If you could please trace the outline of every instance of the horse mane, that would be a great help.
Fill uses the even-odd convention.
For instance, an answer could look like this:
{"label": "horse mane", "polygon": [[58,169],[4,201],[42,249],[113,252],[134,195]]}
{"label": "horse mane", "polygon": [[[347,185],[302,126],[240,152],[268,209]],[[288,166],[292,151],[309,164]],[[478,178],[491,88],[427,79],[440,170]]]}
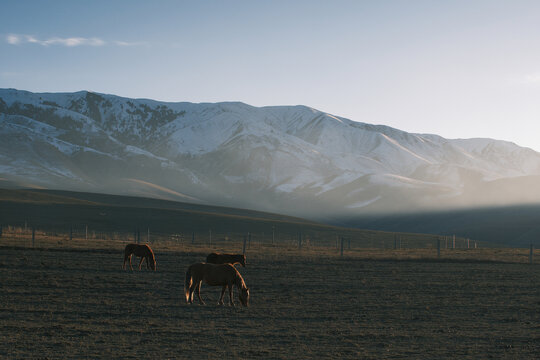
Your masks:
{"label": "horse mane", "polygon": [[247,287],[242,276],[241,275],[237,269],[233,267],[236,271],[235,280],[235,284],[238,288],[242,289],[246,289]]}
{"label": "horse mane", "polygon": [[152,249],[146,244],[145,245],[145,246],[148,251],[152,261],[155,261],[155,257]]}
{"label": "horse mane", "polygon": [[148,251],[148,254],[150,258],[150,260],[154,265],[154,270],[156,267],[156,263],[155,256],[152,249],[146,243],[145,246]]}

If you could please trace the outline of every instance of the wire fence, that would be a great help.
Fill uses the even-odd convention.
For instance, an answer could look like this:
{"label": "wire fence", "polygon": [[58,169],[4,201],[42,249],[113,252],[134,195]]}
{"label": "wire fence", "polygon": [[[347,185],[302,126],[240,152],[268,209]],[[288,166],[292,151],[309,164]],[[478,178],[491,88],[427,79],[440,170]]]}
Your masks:
{"label": "wire fence", "polygon": [[[312,230],[306,231],[281,231],[274,226],[268,231],[249,232],[235,231],[192,230],[172,232],[159,232],[149,228],[135,228],[131,231],[105,231],[92,228],[86,225],[76,225],[61,229],[43,229],[27,226],[4,226],[0,226],[0,246],[14,246],[28,248],[95,248],[122,249],[127,243],[146,243],[161,250],[208,251],[217,251],[243,253],[263,251],[270,249],[276,253],[293,251],[302,252],[317,252],[331,255],[364,257],[375,256],[384,256],[412,258],[423,257],[497,260],[534,263],[535,248],[531,245],[528,249],[509,249],[497,247],[492,244],[455,236],[446,236],[368,231],[344,233]],[[474,252],[479,249],[493,249],[486,259],[486,252]]]}
{"label": "wire fence", "polygon": [[63,242],[77,240],[83,240],[91,242],[102,241],[144,243],[172,243],[180,245],[203,245],[208,246],[231,243],[242,244],[247,241],[247,248],[266,246],[281,246],[303,248],[318,247],[350,250],[370,248],[379,249],[420,249],[441,247],[447,249],[459,249],[485,247],[493,247],[491,244],[454,236],[443,236],[420,234],[399,234],[380,232],[370,232],[366,234],[352,235],[319,233],[312,231],[291,233],[278,231],[274,228],[269,232],[212,231],[211,229],[204,231],[180,231],[171,233],[155,231],[149,228],[135,228],[132,232],[120,231],[105,231],[94,229],[84,225],[65,229],[47,230],[26,226],[0,226],[0,238],[21,245],[35,245],[38,240],[57,240]]}

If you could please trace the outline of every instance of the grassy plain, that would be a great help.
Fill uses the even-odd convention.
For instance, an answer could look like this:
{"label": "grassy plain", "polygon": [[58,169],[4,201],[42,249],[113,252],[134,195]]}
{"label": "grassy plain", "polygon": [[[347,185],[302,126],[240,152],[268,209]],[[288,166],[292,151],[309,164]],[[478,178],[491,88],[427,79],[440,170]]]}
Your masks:
{"label": "grassy plain", "polygon": [[37,248],[21,246],[4,237],[0,241],[0,358],[14,359],[101,358],[135,359],[200,358],[253,358],[276,359],[292,358],[445,359],[534,359],[540,352],[540,266],[527,264],[526,250],[483,249],[469,250],[444,250],[440,260],[432,249],[410,250],[359,249],[347,251],[344,257],[326,248],[305,248],[300,251],[293,247],[254,246],[247,252],[248,266],[239,269],[251,290],[251,307],[239,307],[217,306],[220,289],[203,285],[202,294],[207,306],[187,305],[183,296],[183,279],[187,265],[203,260],[210,250],[237,251],[225,243],[204,247],[163,242],[153,244],[158,263],[158,271],[121,271],[123,241],[95,241],[88,243],[78,240],[71,244],[55,239],[41,240]]}
{"label": "grassy plain", "polygon": [[[345,247],[358,248],[435,248],[439,239],[444,247],[450,247],[451,238],[428,234],[400,233],[348,228],[328,225],[288,216],[249,210],[168,201],[153,199],[100,194],[44,190],[10,190],[0,189],[0,229],[16,238],[16,243],[29,240],[31,229],[35,229],[37,238],[55,238],[63,236],[62,242],[69,238],[70,232],[73,238],[94,240],[134,240],[136,234],[143,242],[151,233],[151,240],[162,242],[174,239],[177,243],[190,244],[194,237],[196,244],[209,243],[218,240],[231,240],[239,242],[249,233],[255,244],[271,244],[274,238],[283,244],[298,244],[300,237],[302,245],[311,245],[329,247],[336,247],[337,240],[344,237]],[[467,239],[456,237],[456,247],[461,248],[467,247]],[[469,244],[473,248],[475,243],[482,247],[492,246],[487,242],[477,242],[472,239]],[[74,241],[69,241],[71,247]]]}

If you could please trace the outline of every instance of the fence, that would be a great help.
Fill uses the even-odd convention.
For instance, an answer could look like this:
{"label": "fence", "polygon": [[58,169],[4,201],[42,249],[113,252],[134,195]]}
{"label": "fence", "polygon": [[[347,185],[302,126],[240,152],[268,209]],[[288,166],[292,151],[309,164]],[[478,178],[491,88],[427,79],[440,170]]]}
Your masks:
{"label": "fence", "polygon": [[[364,231],[344,233],[323,231],[281,231],[274,225],[266,231],[249,232],[204,230],[196,229],[171,233],[155,231],[149,228],[136,227],[131,231],[104,231],[92,228],[87,225],[72,225],[63,229],[46,230],[26,225],[24,226],[0,226],[0,245],[7,245],[25,247],[95,247],[120,248],[131,242],[152,244],[165,249],[211,249],[246,253],[271,248],[278,252],[295,250],[302,252],[317,251],[340,256],[359,256],[374,253],[378,251],[412,257],[414,253],[432,257],[447,258],[459,253],[463,256],[463,251],[469,251],[468,258],[474,258],[474,250],[490,248],[495,249],[492,244],[454,236],[442,236],[419,234],[404,234]],[[521,254],[519,262],[534,262],[535,249],[532,243],[525,258]],[[520,254],[525,250],[521,249]]]}

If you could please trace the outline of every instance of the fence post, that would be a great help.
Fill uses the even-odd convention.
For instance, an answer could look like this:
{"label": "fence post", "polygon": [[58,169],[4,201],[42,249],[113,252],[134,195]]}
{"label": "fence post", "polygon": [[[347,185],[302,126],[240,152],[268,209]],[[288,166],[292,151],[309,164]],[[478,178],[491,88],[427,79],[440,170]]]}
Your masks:
{"label": "fence post", "polygon": [[343,257],[344,245],[344,239],[345,238],[341,237],[340,253],[341,257]]}
{"label": "fence post", "polygon": [[398,249],[397,248],[397,236],[398,235],[394,234],[394,250]]}
{"label": "fence post", "polygon": [[88,225],[86,225],[85,228],[85,241],[88,241]]}
{"label": "fence post", "polygon": [[302,234],[300,233],[298,233],[298,248],[301,249],[302,247]]}
{"label": "fence post", "polygon": [[274,245],[275,237],[275,227],[273,224],[272,229],[272,245]]}
{"label": "fence post", "polygon": [[534,246],[531,242],[530,246],[529,259],[529,263],[532,264],[533,264],[533,258],[534,250]]}
{"label": "fence post", "polygon": [[455,249],[455,233],[453,236],[452,249]]}
{"label": "fence post", "polygon": [[437,257],[440,258],[440,250],[441,244],[440,237],[438,237],[437,240]]}
{"label": "fence post", "polygon": [[470,240],[468,237],[467,242],[467,249],[471,248],[470,247]]}
{"label": "fence post", "polygon": [[243,237],[243,248],[242,253],[244,256],[246,252],[246,248],[247,238],[245,234]]}
{"label": "fence post", "polygon": [[32,227],[32,247],[35,247],[35,229],[36,228]]}
{"label": "fence post", "polygon": [[248,249],[252,248],[251,247],[251,234],[252,233],[248,232]]}
{"label": "fence post", "polygon": [[71,224],[70,227],[70,231],[69,240],[72,241],[73,237],[73,228]]}

